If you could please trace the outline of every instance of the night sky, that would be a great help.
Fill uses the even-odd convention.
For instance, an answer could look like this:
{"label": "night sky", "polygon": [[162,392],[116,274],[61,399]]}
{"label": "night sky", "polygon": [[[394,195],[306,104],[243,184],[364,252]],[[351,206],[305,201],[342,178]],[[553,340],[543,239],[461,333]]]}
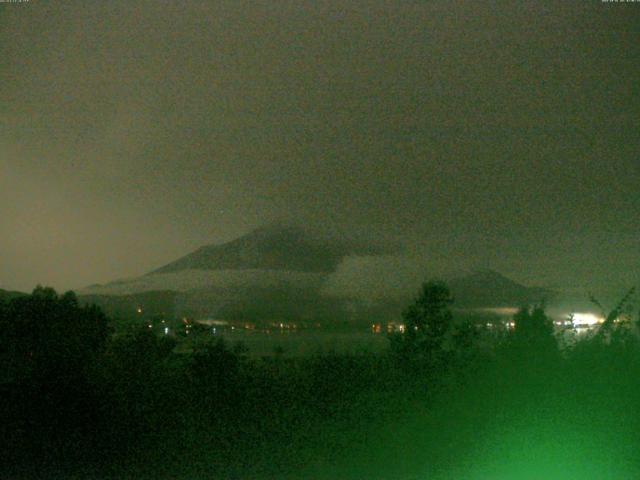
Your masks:
{"label": "night sky", "polygon": [[525,283],[572,289],[590,286],[620,288],[639,282],[640,258],[640,4],[602,3],[598,0],[550,2],[406,1],[402,2],[166,1],[48,2],[33,0],[26,3],[0,3],[0,288],[31,290],[37,282],[64,289],[143,274],[206,244],[227,241],[265,223],[283,221],[402,244],[407,258],[451,268],[491,267]]}

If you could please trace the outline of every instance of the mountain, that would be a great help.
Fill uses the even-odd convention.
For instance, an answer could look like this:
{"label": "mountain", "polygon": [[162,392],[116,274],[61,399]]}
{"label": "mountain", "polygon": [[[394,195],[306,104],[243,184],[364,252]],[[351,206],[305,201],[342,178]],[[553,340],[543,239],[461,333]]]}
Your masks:
{"label": "mountain", "polygon": [[213,289],[269,288],[318,289],[327,276],[333,272],[344,258],[350,255],[363,255],[379,253],[378,249],[340,240],[336,241],[312,235],[297,227],[273,225],[260,228],[234,240],[222,244],[204,246],[189,254],[140,277],[111,282],[105,285],[93,285],[80,291],[80,295],[124,295],[141,292],[160,291],[192,292]]}
{"label": "mountain", "polygon": [[[326,289],[339,274],[337,267],[349,256],[374,256],[388,253],[377,248],[311,234],[297,227],[272,225],[260,228],[234,240],[221,244],[204,246],[181,258],[139,277],[88,287],[78,292],[83,302],[99,304],[112,315],[139,317],[136,313],[139,307],[149,315],[165,315],[171,317],[217,318],[226,320],[306,319],[312,322],[359,321],[370,323],[376,318],[395,319],[410,301],[414,285],[406,284],[406,299],[387,294],[373,298],[355,288],[350,294],[348,283],[336,290]],[[485,270],[451,279],[448,283],[455,298],[455,307],[463,309],[513,307],[540,302],[553,294],[547,290],[527,287],[511,280],[496,272]],[[361,281],[363,275],[377,283],[394,282],[389,269],[371,271],[353,268],[351,282]]]}
{"label": "mountain", "polygon": [[285,318],[306,318],[312,321],[341,316],[342,301],[322,295],[320,288],[346,256],[353,255],[369,255],[379,253],[380,249],[342,240],[331,240],[321,236],[311,234],[297,227],[273,225],[260,228],[227,243],[205,246],[181,258],[140,277],[112,282],[105,285],[93,285],[78,292],[84,302],[99,304],[109,313],[118,315],[133,314],[140,305],[145,312],[164,312],[172,316],[212,317],[230,319]]}
{"label": "mountain", "polygon": [[455,306],[464,308],[501,307],[517,307],[534,304],[549,300],[556,294],[552,291],[542,288],[524,286],[492,270],[483,270],[449,280],[448,284],[455,300]]}
{"label": "mountain", "polygon": [[119,295],[102,295],[88,294],[80,295],[79,299],[82,304],[94,304],[100,306],[105,313],[113,318],[121,318],[134,317],[140,313],[138,308],[144,308],[144,313],[146,317],[177,317],[176,306],[179,293],[171,291],[150,291],[148,292],[143,292]]}
{"label": "mountain", "polygon": [[375,254],[375,249],[343,242],[329,242],[309,234],[299,227],[273,225],[256,229],[248,234],[224,244],[205,246],[179,259],[153,271],[148,275],[177,272],[187,270],[275,270],[293,272],[309,272],[326,273],[333,272],[345,256],[353,254]]}
{"label": "mountain", "polygon": [[26,295],[26,293],[19,292],[15,291],[9,291],[1,289],[0,290],[0,301],[8,301],[14,298]]}

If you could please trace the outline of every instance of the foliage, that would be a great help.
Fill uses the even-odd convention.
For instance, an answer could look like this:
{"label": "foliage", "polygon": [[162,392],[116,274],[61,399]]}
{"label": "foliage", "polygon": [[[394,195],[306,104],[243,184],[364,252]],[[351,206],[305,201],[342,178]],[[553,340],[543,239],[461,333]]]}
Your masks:
{"label": "foliage", "polygon": [[[72,449],[74,444],[90,436],[93,423],[97,416],[97,399],[89,385],[89,377],[91,369],[104,350],[109,334],[109,326],[106,318],[98,308],[79,306],[76,296],[71,291],[60,296],[51,288],[37,287],[32,294],[13,298],[0,309],[0,385],[3,391],[0,397],[0,437],[5,444],[1,451],[4,455],[38,459],[44,461],[58,457],[72,459],[92,454],[86,449]],[[47,445],[46,451],[40,451]]]}
{"label": "foliage", "polygon": [[547,351],[557,349],[557,346],[554,335],[554,327],[553,322],[546,314],[542,306],[536,306],[532,308],[526,307],[521,308],[513,317],[514,329],[512,337],[516,343],[518,348],[529,350]]}
{"label": "foliage", "polygon": [[[572,432],[571,446],[584,442],[574,427],[592,421],[585,412],[597,412],[592,422],[607,426],[634,448],[639,444],[634,436],[640,421],[634,409],[640,398],[635,379],[640,373],[640,342],[632,325],[613,321],[606,335],[595,335],[560,357],[553,335],[553,325],[541,307],[524,308],[514,317],[515,327],[505,337],[486,335],[473,322],[454,322],[449,291],[443,283],[425,283],[417,299],[404,312],[407,334],[394,336],[389,354],[327,354],[296,358],[283,352],[263,358],[251,357],[245,348],[208,335],[178,340],[153,334],[146,326],[110,337],[107,319],[95,308],[78,306],[73,294],[58,295],[50,289],[37,288],[32,295],[0,304],[2,380],[0,478],[343,478],[351,470],[356,478],[413,478],[420,474],[435,478],[439,465],[446,470],[443,478],[469,478],[447,470],[465,458],[478,465],[509,450],[516,458],[523,431],[541,431],[545,441],[562,448],[565,430]],[[602,445],[612,444],[599,428],[587,433]],[[609,448],[606,453],[626,461],[624,455]],[[479,341],[491,355],[479,354]]]}
{"label": "foliage", "polygon": [[454,301],[448,288],[443,282],[431,281],[423,284],[420,293],[413,303],[405,309],[402,316],[405,327],[405,333],[391,336],[391,345],[393,350],[407,361],[413,363],[417,361],[428,365],[443,362],[445,355],[445,343],[452,332],[453,322],[453,317],[449,307]]}
{"label": "foliage", "polygon": [[100,310],[94,307],[79,307],[77,298],[72,291],[60,296],[51,288],[37,287],[31,295],[18,297],[10,301],[5,307],[0,318],[0,343],[3,347],[2,356],[3,374],[6,380],[15,382],[42,381],[54,378],[58,382],[69,376],[73,377],[83,372],[92,359],[102,350],[109,334],[109,327],[106,318]]}

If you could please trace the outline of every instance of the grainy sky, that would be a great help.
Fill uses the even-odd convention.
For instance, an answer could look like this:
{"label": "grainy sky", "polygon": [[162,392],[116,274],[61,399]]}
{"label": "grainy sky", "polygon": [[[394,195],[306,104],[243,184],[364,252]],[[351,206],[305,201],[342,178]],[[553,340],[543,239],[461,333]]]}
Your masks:
{"label": "grainy sky", "polygon": [[146,273],[204,244],[228,240],[262,224],[280,219],[404,241],[410,258],[434,257],[442,264],[493,267],[521,281],[556,286],[627,284],[638,279],[640,257],[640,3],[619,4],[588,0],[567,2],[391,1],[169,1],[47,2],[34,0],[24,3],[0,3],[0,287],[29,290],[38,282],[64,289]]}

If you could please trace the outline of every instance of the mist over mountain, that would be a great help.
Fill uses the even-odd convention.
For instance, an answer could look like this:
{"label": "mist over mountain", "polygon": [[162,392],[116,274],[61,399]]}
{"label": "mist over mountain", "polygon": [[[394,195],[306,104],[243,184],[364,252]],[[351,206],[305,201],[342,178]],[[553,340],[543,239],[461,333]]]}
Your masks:
{"label": "mist over mountain", "polygon": [[344,241],[328,240],[308,232],[297,226],[270,225],[256,229],[232,241],[219,245],[207,245],[179,259],[153,271],[149,274],[169,273],[187,270],[274,270],[294,272],[317,272],[324,273],[333,272],[346,256],[360,254],[373,254],[379,252],[380,248]]}
{"label": "mist over mountain", "polygon": [[271,225],[260,228],[227,243],[203,247],[179,259],[140,277],[117,281],[104,285],[93,285],[79,291],[83,297],[101,305],[111,312],[131,312],[139,305],[153,304],[152,311],[178,315],[203,316],[232,319],[286,318],[327,319],[334,317],[344,318],[344,301],[321,294],[322,286],[346,257],[358,254],[372,255],[384,251],[379,247],[369,246],[358,242],[332,239],[320,234],[313,233],[296,226]]}
{"label": "mist over mountain", "polygon": [[[79,291],[85,302],[97,303],[111,313],[120,315],[144,305],[146,312],[176,316],[184,315],[233,319],[303,319],[329,321],[345,320],[366,322],[398,319],[403,309],[416,293],[422,282],[429,279],[427,260],[421,261],[371,245],[331,238],[318,233],[312,234],[298,227],[272,225],[255,230],[225,244],[205,246],[143,276],[88,287]],[[447,280],[459,308],[514,307],[539,302],[552,297],[552,291],[527,287],[490,270],[455,275]]]}
{"label": "mist over mountain", "polygon": [[364,244],[356,241],[330,238],[321,234],[309,232],[296,226],[270,225],[252,231],[236,239],[222,244],[205,246],[143,276],[115,281],[104,285],[94,285],[82,289],[81,293],[110,294],[118,295],[136,292],[160,290],[185,291],[199,290],[209,287],[235,287],[250,286],[262,287],[289,286],[293,288],[318,288],[348,257],[362,255],[382,255],[385,251],[383,247]]}

